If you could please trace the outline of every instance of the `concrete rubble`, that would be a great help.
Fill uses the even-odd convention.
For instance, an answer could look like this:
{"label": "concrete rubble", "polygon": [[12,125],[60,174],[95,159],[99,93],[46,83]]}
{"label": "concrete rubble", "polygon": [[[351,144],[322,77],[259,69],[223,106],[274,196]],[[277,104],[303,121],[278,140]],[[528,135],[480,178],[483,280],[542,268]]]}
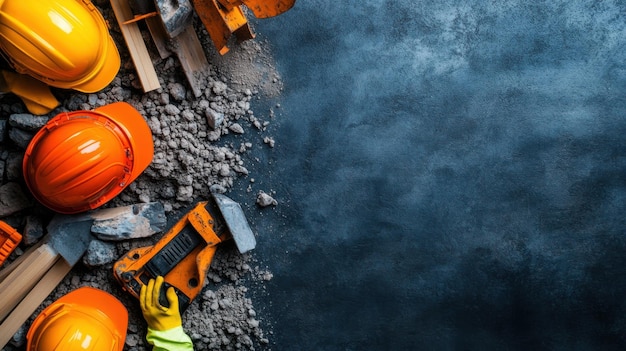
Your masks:
{"label": "concrete rubble", "polygon": [[[135,107],[146,119],[153,134],[155,151],[152,163],[125,191],[103,207],[130,206],[132,212],[151,212],[150,220],[142,224],[125,222],[117,217],[108,222],[104,220],[91,229],[97,239],[93,240],[86,255],[38,309],[35,315],[57,298],[81,286],[92,286],[108,291],[120,299],[129,310],[129,327],[124,350],[135,351],[150,350],[144,339],[146,326],[136,300],[121,289],[112,274],[112,264],[130,249],[154,244],[167,228],[166,222],[173,223],[193,204],[207,199],[211,192],[227,193],[236,183],[246,182],[251,201],[262,207],[277,204],[276,200],[264,192],[261,200],[257,200],[257,186],[249,175],[254,173],[254,162],[260,162],[246,155],[254,148],[274,147],[274,140],[268,133],[275,111],[252,112],[253,99],[279,96],[282,89],[280,77],[273,67],[269,49],[255,40],[240,43],[224,58],[215,52],[205,30],[196,22],[196,29],[209,58],[211,69],[203,78],[206,84],[202,96],[195,98],[187,85],[178,61],[173,58],[160,59],[153,51],[153,63],[160,75],[161,89],[145,93],[141,89],[123,39],[108,1],[99,0],[94,3],[111,25],[111,34],[118,46],[122,60],[122,67],[113,82],[101,92],[88,94],[65,90],[52,89],[62,105],[46,116],[30,115],[19,99],[7,94],[0,97],[0,218],[22,233],[23,241],[7,261],[15,259],[44,236],[45,226],[55,214],[34,200],[24,182],[21,169],[24,152],[31,138],[50,118],[63,111],[90,110],[117,101],[126,101]],[[241,255],[232,245],[225,244],[217,251],[202,293],[183,315],[184,327],[193,340],[196,350],[261,350],[271,348],[271,327],[257,311],[249,294],[251,285],[262,284],[272,278],[271,272],[255,264],[254,252]],[[25,337],[33,315],[3,350],[12,351],[25,349]],[[130,232],[139,226],[146,230]]]}

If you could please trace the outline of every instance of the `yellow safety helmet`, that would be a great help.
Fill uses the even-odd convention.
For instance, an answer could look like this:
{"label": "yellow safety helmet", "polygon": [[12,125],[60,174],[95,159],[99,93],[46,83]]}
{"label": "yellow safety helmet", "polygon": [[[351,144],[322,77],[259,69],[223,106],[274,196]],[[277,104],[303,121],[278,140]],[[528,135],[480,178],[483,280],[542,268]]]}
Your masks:
{"label": "yellow safety helmet", "polygon": [[104,291],[90,287],[82,287],[63,296],[44,309],[34,320],[27,334],[27,351],[67,351],[74,350],[97,351],[123,351],[128,323],[128,312],[122,303],[112,295]]}
{"label": "yellow safety helmet", "polygon": [[72,214],[94,209],[104,204],[116,196],[141,174],[152,161],[154,149],[150,128],[140,113],[129,104],[124,102],[118,102],[89,111],[64,112],[54,117],[33,137],[26,150],[23,161],[23,171],[26,184],[35,198],[49,208],[59,213]]}
{"label": "yellow safety helmet", "polygon": [[48,0],[44,1],[22,0],[0,0],[0,47],[16,71],[27,74],[52,86],[65,89],[73,89],[88,93],[99,91],[105,87],[115,78],[120,67],[119,51],[109,33],[107,24],[102,15],[89,0]]}

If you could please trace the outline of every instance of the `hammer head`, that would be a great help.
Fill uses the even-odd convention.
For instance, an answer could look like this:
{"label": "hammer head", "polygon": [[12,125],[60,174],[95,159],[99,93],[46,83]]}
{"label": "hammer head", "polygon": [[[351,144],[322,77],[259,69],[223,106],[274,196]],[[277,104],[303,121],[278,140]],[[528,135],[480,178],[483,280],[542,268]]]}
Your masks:
{"label": "hammer head", "polygon": [[181,33],[187,27],[192,24],[193,6],[189,0],[155,0],[158,11],[164,26],[169,36],[173,38]]}
{"label": "hammer head", "polygon": [[244,253],[255,248],[256,244],[255,237],[248,223],[245,215],[239,203],[222,194],[214,193],[213,197],[222,215],[232,237],[240,253]]}

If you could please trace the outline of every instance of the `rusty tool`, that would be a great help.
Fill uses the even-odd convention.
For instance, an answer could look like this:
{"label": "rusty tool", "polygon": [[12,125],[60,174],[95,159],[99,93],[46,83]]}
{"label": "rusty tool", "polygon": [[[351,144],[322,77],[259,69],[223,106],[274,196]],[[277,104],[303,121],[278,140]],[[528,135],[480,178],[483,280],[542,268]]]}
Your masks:
{"label": "rusty tool", "polygon": [[133,13],[133,17],[124,21],[126,25],[144,19],[148,19],[152,17],[159,17],[169,37],[173,38],[184,32],[186,28],[192,25],[194,8],[219,53],[223,55],[229,51],[227,44],[233,33],[239,41],[244,41],[255,37],[249,25],[242,6],[247,6],[256,18],[267,18],[276,16],[285,12],[294,6],[296,0],[128,0],[128,4]]}
{"label": "rusty tool", "polygon": [[221,55],[226,54],[229,50],[227,45],[233,33],[238,41],[242,41],[255,38],[254,34],[249,26],[247,19],[242,8],[242,4],[248,7],[257,18],[267,18],[276,16],[285,12],[294,6],[296,0],[193,0],[193,4],[196,11],[204,26],[207,30],[216,48]]}
{"label": "rusty tool", "polygon": [[240,205],[223,194],[213,194],[209,201],[200,202],[177,222],[155,245],[133,249],[117,261],[113,268],[115,276],[125,290],[138,299],[141,286],[146,285],[151,278],[164,276],[164,282],[159,301],[162,305],[168,306],[164,291],[172,285],[179,299],[179,309],[182,314],[202,289],[207,272],[219,244],[224,241],[232,238],[241,254],[251,250],[256,246],[256,241]]}

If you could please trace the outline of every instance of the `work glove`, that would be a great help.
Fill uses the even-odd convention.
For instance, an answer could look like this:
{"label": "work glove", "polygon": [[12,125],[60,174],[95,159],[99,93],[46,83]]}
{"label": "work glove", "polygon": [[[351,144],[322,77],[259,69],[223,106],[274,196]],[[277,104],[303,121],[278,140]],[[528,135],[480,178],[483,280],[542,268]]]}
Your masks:
{"label": "work glove", "polygon": [[140,292],[140,304],[143,315],[149,327],[154,330],[163,331],[182,326],[182,320],[179,311],[179,305],[178,298],[173,287],[169,287],[166,292],[166,296],[169,303],[169,307],[162,306],[159,302],[159,296],[161,289],[164,280],[162,276],[158,276],[156,280],[150,279],[147,285],[142,285]]}

